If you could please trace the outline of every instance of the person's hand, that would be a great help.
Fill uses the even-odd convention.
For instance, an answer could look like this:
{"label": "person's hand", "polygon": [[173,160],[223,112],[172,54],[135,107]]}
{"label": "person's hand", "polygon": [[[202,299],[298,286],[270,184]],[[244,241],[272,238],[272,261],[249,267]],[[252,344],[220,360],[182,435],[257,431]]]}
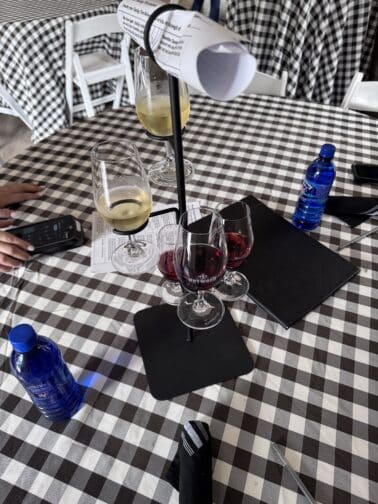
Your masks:
{"label": "person's hand", "polygon": [[8,227],[11,223],[11,219],[15,217],[15,213],[6,207],[10,205],[33,199],[37,199],[42,195],[44,188],[41,186],[35,184],[25,183],[8,183],[0,186],[0,220],[0,227]]}
{"label": "person's hand", "polygon": [[[15,203],[18,203],[32,199],[36,199],[41,196],[44,189],[43,187],[35,184],[23,183],[8,183],[0,186],[0,228],[9,227],[13,222],[17,213],[6,207]],[[33,245],[5,231],[0,231],[0,272],[8,272],[15,268],[20,267],[24,261],[30,259],[30,254],[26,251],[33,251]]]}
{"label": "person's hand", "polygon": [[30,254],[26,251],[31,251],[35,248],[31,244],[21,239],[6,231],[0,231],[0,272],[9,272],[13,269],[22,266],[23,262],[31,258]]}

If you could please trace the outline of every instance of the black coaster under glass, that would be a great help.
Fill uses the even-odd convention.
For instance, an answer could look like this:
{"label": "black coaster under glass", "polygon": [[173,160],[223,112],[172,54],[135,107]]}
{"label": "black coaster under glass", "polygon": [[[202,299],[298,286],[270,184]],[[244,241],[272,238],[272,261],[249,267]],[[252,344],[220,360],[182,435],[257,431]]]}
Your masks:
{"label": "black coaster under glass", "polygon": [[156,399],[164,400],[199,389],[206,386],[226,381],[247,373],[253,369],[254,365],[252,358],[227,308],[222,323],[211,329],[203,331],[193,331],[193,338],[191,342],[186,341],[187,335],[187,329],[177,318],[175,307],[167,305],[159,305],[138,312],[134,318],[134,322],[151,393]]}

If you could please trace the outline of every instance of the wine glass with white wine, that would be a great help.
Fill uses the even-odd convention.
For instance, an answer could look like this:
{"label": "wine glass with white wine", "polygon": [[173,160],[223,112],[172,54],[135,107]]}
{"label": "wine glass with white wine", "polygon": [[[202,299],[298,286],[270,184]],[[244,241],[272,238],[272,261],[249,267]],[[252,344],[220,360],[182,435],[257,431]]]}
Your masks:
{"label": "wine glass with white wine", "polygon": [[97,144],[91,151],[93,191],[95,205],[98,212],[106,223],[111,224],[114,233],[127,236],[128,240],[113,251],[111,258],[112,264],[117,271],[126,274],[139,274],[152,271],[156,265],[160,254],[155,244],[145,240],[137,239],[134,235],[146,227],[152,208],[152,197],[148,180],[135,145],[129,142],[108,141]]}
{"label": "wine glass with white wine", "polygon": [[[148,135],[155,139],[165,142],[166,152],[165,159],[154,164],[149,170],[149,179],[157,185],[168,187],[176,187],[176,175],[174,153],[172,146],[173,139],[168,74],[150,58],[144,49],[138,47],[135,52],[135,76],[136,110],[139,121],[146,130]],[[188,89],[184,81],[179,81],[180,111],[182,129],[189,119],[190,111],[190,102]],[[188,160],[184,160],[184,171],[186,179],[190,178],[193,173],[193,166]]]}

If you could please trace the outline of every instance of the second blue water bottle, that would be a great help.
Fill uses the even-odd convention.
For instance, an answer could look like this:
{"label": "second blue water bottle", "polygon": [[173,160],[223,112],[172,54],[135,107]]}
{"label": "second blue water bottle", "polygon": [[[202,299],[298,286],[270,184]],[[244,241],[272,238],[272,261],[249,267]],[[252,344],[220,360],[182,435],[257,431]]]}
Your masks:
{"label": "second blue water bottle", "polygon": [[18,379],[28,393],[33,402],[47,419],[51,421],[60,421],[68,419],[79,409],[82,401],[82,392],[65,363],[58,347],[53,341],[36,334],[32,326],[25,324],[20,324],[10,331],[8,337],[13,347],[10,362],[12,372]]}
{"label": "second blue water bottle", "polygon": [[328,196],[335,177],[335,167],[333,161],[336,148],[331,144],[324,144],[321,148],[319,157],[312,162],[307,169],[303,184],[303,188],[298,200],[292,222],[298,228],[307,231],[315,229],[320,223],[327,201]]}

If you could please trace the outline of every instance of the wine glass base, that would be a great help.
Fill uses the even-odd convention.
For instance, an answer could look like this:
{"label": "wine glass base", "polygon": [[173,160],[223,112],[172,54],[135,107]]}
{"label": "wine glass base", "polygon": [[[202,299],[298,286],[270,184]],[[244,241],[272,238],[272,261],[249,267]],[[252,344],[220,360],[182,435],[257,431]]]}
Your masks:
{"label": "wine glass base", "polygon": [[175,306],[179,303],[183,295],[183,291],[181,286],[179,282],[165,281],[161,287],[161,297],[167,304]]}
{"label": "wine glass base", "polygon": [[[149,180],[156,185],[167,187],[177,187],[176,174],[176,169],[174,160],[169,159],[165,159],[161,161],[154,164],[151,168],[148,173]],[[184,160],[184,171],[185,179],[188,180],[193,176],[194,170],[191,162],[187,160]]]}
{"label": "wine glass base", "polygon": [[237,271],[233,271],[229,277],[224,278],[214,289],[214,291],[219,298],[225,301],[234,301],[242,297],[249,292],[249,282],[245,275]]}
{"label": "wine glass base", "polygon": [[111,259],[112,264],[116,271],[123,274],[130,275],[138,275],[144,273],[149,273],[153,271],[157,264],[159,257],[159,252],[156,246],[149,242],[142,240],[137,240],[139,241],[128,242],[119,246],[113,253]]}
{"label": "wine glass base", "polygon": [[222,301],[215,295],[207,291],[204,294],[200,309],[196,309],[196,305],[198,300],[196,293],[190,293],[184,296],[180,301],[177,308],[177,315],[181,322],[188,327],[198,330],[205,330],[214,327],[220,323],[224,315],[225,309]]}

